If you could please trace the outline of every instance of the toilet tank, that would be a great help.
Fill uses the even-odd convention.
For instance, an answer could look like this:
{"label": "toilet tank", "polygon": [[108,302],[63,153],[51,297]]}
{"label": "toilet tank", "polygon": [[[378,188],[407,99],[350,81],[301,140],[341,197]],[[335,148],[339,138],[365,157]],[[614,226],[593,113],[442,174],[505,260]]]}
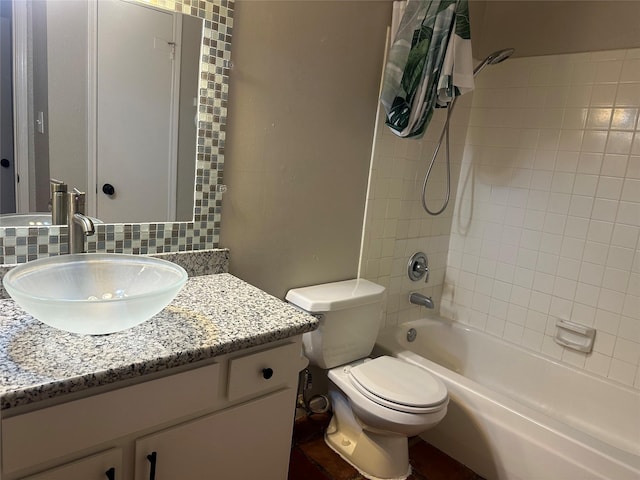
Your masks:
{"label": "toilet tank", "polygon": [[368,356],[373,349],[380,325],[381,305],[384,287],[364,279],[355,279],[294,289],[289,291],[285,297],[287,301],[312,314],[319,316],[319,328],[303,335],[304,352],[311,364],[324,369],[331,368]]}

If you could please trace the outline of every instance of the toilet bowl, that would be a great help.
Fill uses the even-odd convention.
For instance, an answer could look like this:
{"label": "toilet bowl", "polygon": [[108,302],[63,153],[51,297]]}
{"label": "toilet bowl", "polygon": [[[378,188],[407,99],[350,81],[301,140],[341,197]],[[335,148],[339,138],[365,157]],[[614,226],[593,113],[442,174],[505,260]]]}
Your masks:
{"label": "toilet bowl", "polygon": [[355,413],[370,430],[375,429],[394,432],[414,437],[441,420],[446,412],[448,397],[446,388],[441,381],[424,370],[394,357],[383,356],[373,359],[369,359],[333,369],[328,372],[328,376],[332,383],[348,397]]}
{"label": "toilet bowl", "polygon": [[361,361],[331,369],[328,373],[330,384],[329,394],[334,414],[325,435],[325,442],[345,460],[358,469],[363,476],[373,479],[405,479],[411,472],[408,457],[407,437],[417,435],[436,425],[446,414],[448,398],[445,386],[437,379],[418,367],[387,356]]}
{"label": "toilet bowl", "polygon": [[380,305],[384,288],[366,280],[358,279],[290,290],[285,297],[288,301],[319,318],[319,329],[303,335],[304,352],[311,364],[328,370],[329,393],[333,414],[325,435],[325,442],[345,460],[355,467],[364,477],[375,480],[403,480],[411,474],[408,456],[408,437],[417,435],[436,425],[445,416],[448,402],[447,389],[441,381],[424,370],[396,358],[385,356],[369,358],[377,337],[380,315]]}

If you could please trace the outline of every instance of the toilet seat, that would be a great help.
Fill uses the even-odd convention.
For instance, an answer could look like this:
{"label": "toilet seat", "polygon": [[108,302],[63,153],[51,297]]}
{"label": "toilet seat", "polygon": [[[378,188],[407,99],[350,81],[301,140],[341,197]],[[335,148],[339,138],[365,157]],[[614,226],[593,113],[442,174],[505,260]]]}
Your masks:
{"label": "toilet seat", "polygon": [[448,399],[447,390],[443,383],[438,379],[419,367],[402,361],[393,357],[383,356],[373,359],[367,360],[350,368],[348,373],[351,384],[363,395],[370,400],[382,406],[406,413],[430,413],[440,410],[446,406]]}

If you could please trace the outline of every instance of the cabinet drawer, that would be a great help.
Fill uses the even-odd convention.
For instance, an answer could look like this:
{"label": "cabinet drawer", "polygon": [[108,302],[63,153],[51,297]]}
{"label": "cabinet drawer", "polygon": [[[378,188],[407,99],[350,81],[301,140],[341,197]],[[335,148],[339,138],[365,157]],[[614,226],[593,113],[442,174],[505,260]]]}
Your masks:
{"label": "cabinet drawer", "polygon": [[[178,419],[211,408],[217,400],[220,369],[219,364],[213,364],[153,380],[12,417],[2,420],[2,471],[6,474],[62,457],[174,419]],[[193,393],[197,385],[197,394]]]}
{"label": "cabinet drawer", "polygon": [[285,385],[296,386],[298,372],[305,366],[306,361],[303,357],[300,343],[289,343],[284,345],[230,360],[229,369],[228,397],[230,401],[250,396],[255,396],[281,387]]}

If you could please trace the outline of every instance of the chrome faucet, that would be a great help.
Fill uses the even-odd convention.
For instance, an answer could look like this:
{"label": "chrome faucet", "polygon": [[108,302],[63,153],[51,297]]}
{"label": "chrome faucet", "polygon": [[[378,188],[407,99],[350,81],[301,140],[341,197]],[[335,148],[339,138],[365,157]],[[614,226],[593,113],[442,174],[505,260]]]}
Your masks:
{"label": "chrome faucet", "polygon": [[67,215],[68,237],[68,253],[82,253],[86,252],[85,243],[85,237],[95,233],[95,229],[93,221],[85,215],[85,193],[80,191],[75,187],[73,192],[67,192]]}
{"label": "chrome faucet", "polygon": [[67,184],[62,181],[50,178],[50,187],[51,197],[50,201],[52,218],[52,225],[67,225],[68,229],[68,253],[82,253],[86,251],[85,244],[85,237],[95,233],[95,228],[93,222],[89,217],[85,216],[85,193],[80,191],[75,187],[72,193],[67,191]]}
{"label": "chrome faucet", "polygon": [[423,306],[430,309],[433,309],[435,305],[431,297],[426,296],[416,292],[411,292],[409,298],[410,303],[417,305]]}

